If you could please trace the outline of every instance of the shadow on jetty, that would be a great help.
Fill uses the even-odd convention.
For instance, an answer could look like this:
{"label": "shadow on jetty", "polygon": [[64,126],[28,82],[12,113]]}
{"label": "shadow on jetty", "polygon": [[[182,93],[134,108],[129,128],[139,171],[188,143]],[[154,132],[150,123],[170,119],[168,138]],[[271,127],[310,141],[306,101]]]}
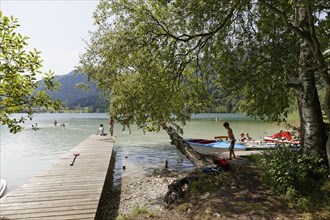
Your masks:
{"label": "shadow on jetty", "polygon": [[121,185],[120,183],[119,186],[114,185],[114,178],[116,159],[119,159],[115,156],[117,155],[116,151],[113,151],[110,164],[107,173],[101,196],[96,214],[95,219],[96,220],[114,219],[118,216],[118,212],[120,203]]}

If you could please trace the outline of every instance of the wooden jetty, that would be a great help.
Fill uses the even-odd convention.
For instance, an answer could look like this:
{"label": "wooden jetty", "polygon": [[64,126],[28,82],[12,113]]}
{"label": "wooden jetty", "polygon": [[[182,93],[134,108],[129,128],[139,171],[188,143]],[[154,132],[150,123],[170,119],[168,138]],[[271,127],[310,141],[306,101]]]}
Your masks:
{"label": "wooden jetty", "polygon": [[[58,219],[62,220],[69,219],[94,219],[96,214],[105,180],[108,170],[112,154],[115,141],[115,137],[90,135],[91,136],[64,155],[55,163],[50,167],[13,192],[0,199],[0,217],[7,219]],[[76,159],[71,167],[74,158],[74,154],[79,154]]]}

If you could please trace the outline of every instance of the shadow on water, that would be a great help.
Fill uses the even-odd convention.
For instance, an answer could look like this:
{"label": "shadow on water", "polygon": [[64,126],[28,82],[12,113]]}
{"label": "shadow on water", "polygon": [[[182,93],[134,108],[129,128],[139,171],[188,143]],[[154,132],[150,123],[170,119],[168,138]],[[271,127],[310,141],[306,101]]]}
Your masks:
{"label": "shadow on water", "polygon": [[[115,185],[114,182],[120,182],[117,178],[121,179],[122,178],[117,175],[121,175],[115,171],[116,167],[115,165],[119,162],[120,164],[121,157],[118,157],[116,151],[113,151],[111,158],[109,167],[107,173],[101,196],[97,210],[96,214],[95,219],[96,220],[115,219],[118,215],[118,212],[120,203],[121,187],[120,185]],[[116,180],[113,179],[115,178]]]}

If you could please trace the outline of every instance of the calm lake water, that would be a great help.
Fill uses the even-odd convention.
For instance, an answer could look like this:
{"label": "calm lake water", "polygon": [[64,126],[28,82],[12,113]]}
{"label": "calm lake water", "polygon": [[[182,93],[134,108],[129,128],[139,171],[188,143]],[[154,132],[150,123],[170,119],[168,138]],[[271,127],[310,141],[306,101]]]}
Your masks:
{"label": "calm lake water", "polygon": [[[10,134],[6,126],[1,126],[0,143],[0,176],[7,180],[7,193],[11,192],[48,167],[62,155],[97,131],[99,124],[104,123],[106,132],[109,130],[108,119],[108,115],[100,113],[43,113],[35,115],[33,121],[26,122],[24,131],[17,134]],[[193,166],[188,160],[169,143],[169,136],[164,132],[143,134],[142,130],[138,130],[134,126],[131,130],[131,134],[128,130],[123,130],[121,125],[115,124],[114,134],[117,138],[115,145],[116,159],[116,167],[115,175],[119,175],[122,165],[123,158],[129,158],[130,161],[141,165],[145,169],[156,167],[163,166],[165,159],[169,161],[170,168],[175,169],[191,169]],[[248,118],[238,114],[199,114],[194,116],[193,120],[184,127],[184,138],[198,138],[213,139],[214,136],[225,135],[226,131],[222,125],[224,121],[228,121],[234,132],[237,139],[239,134],[249,132],[250,136],[257,140],[261,140],[265,135],[270,135],[286,127],[270,124],[266,124],[261,121]],[[37,123],[40,130],[34,132],[31,128],[31,124]],[[59,124],[64,122],[66,126],[62,128]],[[58,123],[57,127],[53,125],[55,119]],[[217,116],[221,120],[215,120]]]}

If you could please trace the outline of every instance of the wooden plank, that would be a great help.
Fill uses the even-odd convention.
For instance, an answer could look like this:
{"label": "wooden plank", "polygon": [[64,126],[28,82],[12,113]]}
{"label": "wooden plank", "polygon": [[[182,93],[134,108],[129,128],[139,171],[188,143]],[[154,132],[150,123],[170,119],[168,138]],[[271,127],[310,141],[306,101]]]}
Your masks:
{"label": "wooden plank", "polygon": [[[84,214],[75,215],[55,216],[51,216],[51,218],[49,218],[49,216],[44,217],[46,216],[34,217],[30,216],[27,218],[24,219],[33,220],[43,220],[47,219],[56,220],[71,220],[75,219],[84,220],[89,220],[94,219],[95,214],[93,213],[86,213]],[[20,216],[13,216],[9,219],[12,220],[19,220],[23,218]]]}
{"label": "wooden plank", "polygon": [[[91,210],[94,210],[92,209],[88,209],[86,210],[73,210],[69,211],[53,212],[44,212],[44,211],[37,213],[19,213],[8,215],[7,216],[10,220],[13,219],[27,219],[38,218],[49,219],[53,219],[53,217],[73,216],[75,216],[79,217],[80,215],[87,214],[91,216],[92,218],[90,219],[94,219],[95,215],[95,212]],[[69,218],[72,219],[81,219],[79,218]]]}
{"label": "wooden plank", "polygon": [[[62,156],[51,166],[46,170],[37,175],[21,187],[0,200],[0,216],[10,219],[68,219],[94,219],[109,166],[115,140],[115,137],[90,135],[91,136]],[[72,153],[77,153],[81,154],[76,158],[74,165],[70,166],[74,157]]]}
{"label": "wooden plank", "polygon": [[[64,206],[62,207],[67,207],[73,204],[77,204],[79,201],[79,205],[93,204],[96,202],[90,198],[86,199],[84,199],[78,198],[80,199],[74,198],[69,199],[71,200],[62,200],[59,204],[59,201],[58,200],[54,201],[48,201],[47,203],[41,202],[31,201],[27,203],[23,202],[19,202],[15,201],[12,203],[9,201],[1,206],[1,208],[5,208],[9,210],[14,208],[17,209],[23,209],[41,207],[39,208],[52,207],[59,207]],[[6,209],[1,209],[2,211]]]}
{"label": "wooden plank", "polygon": [[91,198],[97,198],[99,197],[94,194],[96,193],[100,193],[103,191],[101,190],[96,190],[98,191],[93,190],[92,192],[85,192],[81,191],[75,192],[77,191],[66,191],[53,193],[45,192],[37,193],[33,193],[33,192],[27,195],[26,194],[22,194],[16,195],[17,194],[9,195],[8,198],[15,199],[19,200],[23,202],[40,201],[54,200],[58,200],[69,199],[73,197],[80,197],[87,196]]}
{"label": "wooden plank", "polygon": [[[44,185],[45,184],[30,184],[26,186],[25,185],[21,187],[15,191],[15,194],[19,194],[21,193],[25,194],[25,191],[29,188],[35,189],[34,190],[34,192],[39,192],[46,191],[51,192],[70,190],[80,189],[82,185],[78,184],[76,185],[72,184],[71,183],[69,187],[67,184],[63,184],[59,183],[60,184],[54,184],[55,187],[50,189],[49,187]],[[98,184],[94,182],[92,182],[90,183],[84,184],[84,187],[87,188],[96,187]],[[86,192],[86,189],[82,189],[85,190]]]}
{"label": "wooden plank", "polygon": [[14,207],[12,206],[10,210],[1,210],[1,214],[4,215],[14,215],[18,212],[20,212],[20,214],[42,213],[45,212],[45,213],[54,212],[63,212],[74,211],[83,209],[84,210],[93,210],[94,206],[94,205],[92,202],[91,204],[79,205],[72,205],[64,207],[65,206],[55,207],[44,207],[23,209],[23,210],[18,207]]}

